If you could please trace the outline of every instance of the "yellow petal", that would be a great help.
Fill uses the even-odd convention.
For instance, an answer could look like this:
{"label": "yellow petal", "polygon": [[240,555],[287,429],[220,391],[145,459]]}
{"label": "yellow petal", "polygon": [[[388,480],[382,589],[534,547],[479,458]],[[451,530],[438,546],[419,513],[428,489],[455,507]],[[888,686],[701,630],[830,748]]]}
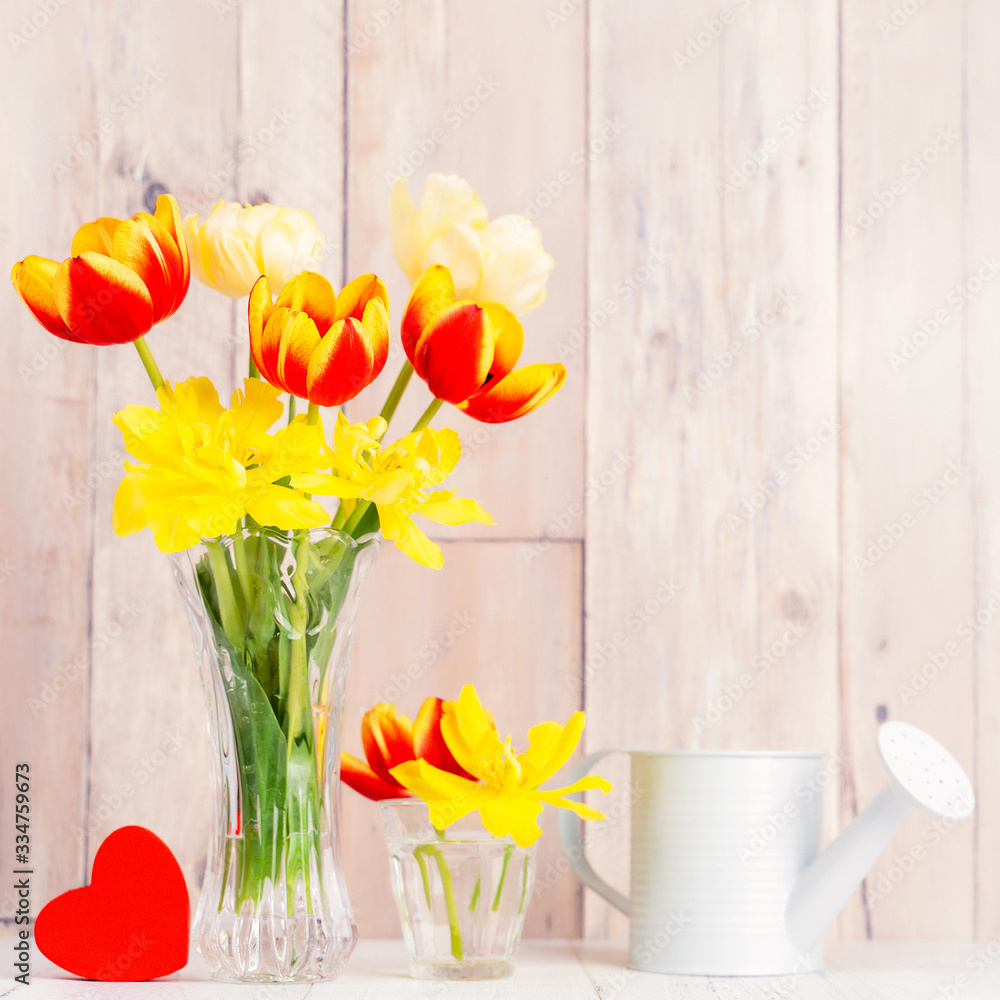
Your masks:
{"label": "yellow petal", "polygon": [[488,524],[494,523],[491,515],[483,510],[481,506],[474,500],[467,498],[452,497],[448,499],[436,501],[431,500],[420,504],[413,511],[437,523],[453,525],[466,523],[472,521]]}
{"label": "yellow petal", "polygon": [[578,711],[573,714],[564,727],[553,721],[542,723],[529,730],[529,749],[518,757],[521,762],[532,770],[533,778],[533,786],[536,787],[546,781],[560,769],[574,752],[580,740],[585,724],[585,713]]}
{"label": "yellow petal", "polygon": [[523,795],[507,795],[499,794],[491,801],[483,804],[479,809],[480,817],[485,828],[496,838],[511,836],[520,847],[528,847],[536,841],[542,832],[536,820],[543,808],[542,803]]}
{"label": "yellow petal", "polygon": [[441,732],[446,744],[460,765],[470,773],[475,774],[480,770],[482,759],[476,749],[487,739],[499,742],[499,736],[483,706],[473,685],[464,685],[458,700],[444,702],[441,724]]}
{"label": "yellow petal", "polygon": [[389,771],[390,775],[404,787],[425,801],[430,806],[431,820],[436,828],[443,829],[490,800],[496,794],[485,785],[437,768],[422,759],[401,763]]}
{"label": "yellow petal", "polygon": [[307,499],[295,490],[286,487],[273,485],[265,485],[248,491],[245,500],[246,511],[260,524],[271,525],[283,530],[318,527],[329,523],[330,515],[320,504]]}
{"label": "yellow petal", "polygon": [[401,551],[419,563],[433,569],[440,569],[443,565],[443,555],[439,547],[427,538],[410,517],[399,506],[392,504],[378,507],[379,518],[383,536],[394,541]]}

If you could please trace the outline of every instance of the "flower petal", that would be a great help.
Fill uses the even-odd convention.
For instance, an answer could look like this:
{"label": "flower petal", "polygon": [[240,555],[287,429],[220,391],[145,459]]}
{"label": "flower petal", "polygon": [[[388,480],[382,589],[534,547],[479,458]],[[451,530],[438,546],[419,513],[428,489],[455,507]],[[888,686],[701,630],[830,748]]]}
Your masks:
{"label": "flower petal", "polygon": [[96,221],[84,223],[75,233],[71,246],[71,256],[78,256],[83,252],[89,250],[108,256],[113,256],[113,244],[114,234],[121,220],[111,217],[100,217]]}
{"label": "flower petal", "polygon": [[338,406],[353,398],[372,381],[375,361],[374,347],[363,324],[355,318],[336,321],[318,343],[311,355],[308,368],[306,390],[310,402],[325,406]]}
{"label": "flower petal", "polygon": [[371,299],[380,299],[388,318],[389,300],[387,291],[383,282],[373,272],[357,277],[346,285],[336,297],[336,319],[344,319],[350,316],[360,321],[364,318],[366,307]]}
{"label": "flower petal", "polygon": [[483,278],[484,260],[478,231],[470,225],[454,224],[439,231],[427,245],[422,263],[424,269],[436,265],[442,265],[448,268],[453,277],[457,298],[462,299],[478,298],[477,291]]}
{"label": "flower petal", "polygon": [[492,516],[481,507],[475,500],[467,498],[450,497],[439,501],[428,501],[420,504],[415,508],[415,512],[437,523],[452,525],[464,524],[473,521],[486,524],[494,524]]}
{"label": "flower petal", "polygon": [[180,293],[175,305],[180,304],[187,292],[190,283],[191,267],[185,231],[178,203],[172,194],[164,193],[156,199],[155,217],[168,234],[177,248],[180,271],[172,275],[172,284]]}
{"label": "flower petal", "polygon": [[483,826],[495,837],[502,838],[510,835],[520,847],[527,847],[534,843],[541,835],[542,831],[537,822],[537,818],[543,809],[543,803],[527,796],[498,793],[493,800],[480,806],[479,811]]}
{"label": "flower petal", "polygon": [[439,829],[443,829],[494,798],[496,793],[486,785],[434,767],[425,760],[418,759],[396,765],[390,772],[393,779],[428,803],[432,824]]}
{"label": "flower petal", "polygon": [[364,762],[343,750],[341,756],[341,777],[348,786],[368,798],[376,801],[392,798],[407,797],[411,794],[395,781],[389,782],[380,777]]}
{"label": "flower petal", "polygon": [[55,261],[30,254],[22,261],[15,264],[12,270],[11,279],[19,295],[38,322],[49,332],[65,340],[80,343],[86,342],[71,330],[63,320],[56,305],[53,289],[53,283],[56,272],[60,265]]}
{"label": "flower petal", "polygon": [[379,702],[363,716],[361,730],[362,743],[369,765],[385,781],[391,781],[390,769],[398,764],[414,759],[411,721],[405,716],[397,716],[396,707],[389,702]]}
{"label": "flower petal", "polygon": [[146,213],[139,213],[131,219],[123,222],[115,230],[113,248],[115,259],[136,273],[148,290],[153,303],[153,322],[158,323],[173,313],[183,299],[186,288],[182,284],[183,267],[177,246],[164,228],[155,217]]}
{"label": "flower petal", "polygon": [[493,360],[489,373],[495,380],[502,379],[514,369],[523,349],[524,338],[523,327],[512,312],[500,304],[492,302],[483,306],[493,338]]}
{"label": "flower petal", "polygon": [[[304,398],[308,395],[307,376],[312,355],[321,342],[314,320],[305,312],[290,312],[284,328],[281,333],[277,362],[275,369],[278,382],[284,385],[288,392]],[[278,314],[277,306],[272,316],[272,322]]]}
{"label": "flower petal", "polygon": [[413,724],[413,747],[415,756],[426,761],[434,767],[472,780],[472,776],[459,765],[442,737],[440,725],[443,714],[443,700],[436,697],[428,697],[423,703]]}
{"label": "flower petal", "polygon": [[304,271],[294,277],[282,287],[274,304],[275,308],[283,307],[307,313],[312,319],[320,335],[325,335],[337,317],[337,297],[331,284],[322,274],[309,271]]}
{"label": "flower petal", "polygon": [[417,562],[432,569],[440,569],[443,565],[443,555],[439,547],[428,538],[399,506],[391,504],[378,507],[379,520],[383,536],[394,541],[401,551]]}
{"label": "flower petal", "polygon": [[493,362],[493,338],[483,308],[472,303],[458,303],[442,311],[423,332],[414,350],[413,367],[424,378],[434,396],[456,404],[463,402],[478,391],[486,381]]}
{"label": "flower petal", "polygon": [[567,373],[562,364],[532,364],[516,370],[500,380],[491,380],[483,391],[456,405],[469,416],[479,421],[491,423],[502,423],[521,417],[544,403],[561,388]]}
{"label": "flower petal", "polygon": [[[413,289],[401,325],[401,339],[404,350],[410,362],[414,364],[414,353],[421,334],[441,312],[456,301],[454,283],[448,269],[438,265],[430,268],[422,274]],[[423,379],[423,369],[419,368],[416,373]]]}
{"label": "flower petal", "polygon": [[492,717],[483,707],[474,686],[470,684],[464,686],[457,701],[445,701],[441,723],[441,732],[446,744],[458,763],[470,774],[480,776],[482,760],[475,750],[484,740],[492,738],[498,740],[499,736],[494,726]]}
{"label": "flower petal", "polygon": [[531,786],[536,787],[546,781],[560,769],[572,755],[580,740],[585,724],[585,713],[577,710],[564,726],[552,721],[537,725],[528,730],[529,749],[518,757],[519,761],[532,771]]}
{"label": "flower petal", "polygon": [[262,483],[254,489],[248,490],[243,498],[246,511],[259,523],[273,526],[283,530],[290,530],[325,526],[329,523],[330,515],[320,504],[308,499],[302,494],[290,488],[269,483]]}
{"label": "flower petal", "polygon": [[267,382],[274,384],[275,378],[273,364],[277,359],[276,350],[265,354],[263,349],[264,331],[273,309],[270,290],[266,276],[261,276],[252,288],[248,305],[248,322],[251,352],[258,370]]}
{"label": "flower petal", "polygon": [[66,259],[57,269],[53,281],[54,300],[65,323],[82,341],[96,345],[130,343],[148,332],[153,322],[153,306],[149,291],[137,275],[130,268],[111,258],[93,251],[84,251],[78,257]]}

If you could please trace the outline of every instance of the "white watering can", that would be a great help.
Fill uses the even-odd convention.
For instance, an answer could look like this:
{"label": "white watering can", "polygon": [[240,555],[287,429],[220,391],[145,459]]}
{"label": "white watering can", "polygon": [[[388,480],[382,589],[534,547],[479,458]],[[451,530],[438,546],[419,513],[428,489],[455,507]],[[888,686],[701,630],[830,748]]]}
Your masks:
{"label": "white watering can", "polygon": [[585,857],[577,817],[567,811],[560,815],[560,836],[567,859],[578,879],[630,917],[630,966],[638,970],[682,974],[731,975],[774,975],[809,972],[822,968],[822,936],[914,806],[947,820],[966,819],[974,810],[974,793],[968,777],[954,758],[930,736],[905,722],[887,722],[880,727],[876,743],[889,783],[824,852],[819,853],[822,790],[832,773],[821,768],[822,755],[816,753],[604,750],[587,756],[574,768],[573,781],[611,752],[631,754],[632,794],[631,900],[600,880]]}

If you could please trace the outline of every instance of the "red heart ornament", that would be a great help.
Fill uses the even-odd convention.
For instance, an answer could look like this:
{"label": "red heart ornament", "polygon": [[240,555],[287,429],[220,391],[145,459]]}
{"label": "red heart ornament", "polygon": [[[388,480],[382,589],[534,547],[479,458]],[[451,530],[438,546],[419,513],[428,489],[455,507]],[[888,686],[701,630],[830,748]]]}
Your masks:
{"label": "red heart ornament", "polygon": [[164,976],[181,969],[187,964],[190,915],[188,892],[180,866],[165,843],[145,827],[129,826],[116,830],[105,839],[95,855],[90,886],[65,892],[48,903],[35,918],[34,936],[38,949],[60,968],[84,978],[102,981],[142,981]]}

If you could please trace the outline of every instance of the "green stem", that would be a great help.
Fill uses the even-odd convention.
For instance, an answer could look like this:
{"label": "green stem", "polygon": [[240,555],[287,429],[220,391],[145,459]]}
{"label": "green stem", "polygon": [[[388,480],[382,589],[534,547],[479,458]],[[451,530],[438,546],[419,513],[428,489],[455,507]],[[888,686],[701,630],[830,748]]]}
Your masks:
{"label": "green stem", "polygon": [[153,386],[154,390],[157,390],[165,384],[162,376],[156,362],[144,337],[139,337],[134,343],[136,349],[139,354],[148,376]]}
{"label": "green stem", "polygon": [[260,378],[260,373],[257,367],[252,354],[252,352],[249,359],[249,378]]}
{"label": "green stem", "polygon": [[357,502],[354,510],[343,526],[342,530],[348,534],[352,534],[362,519],[371,503],[367,500],[359,499]]}
{"label": "green stem", "polygon": [[380,415],[386,422],[387,427],[391,420],[414,371],[412,364],[407,360],[402,367],[391,390]]}
{"label": "green stem", "polygon": [[464,957],[458,912],[451,875],[444,857],[439,847],[433,844],[425,844],[415,848],[415,854],[426,854],[434,857],[438,866],[450,929],[451,951],[454,958],[459,961],[463,961]]}
{"label": "green stem", "polygon": [[288,416],[287,423],[291,424],[296,414],[297,397],[292,394],[289,394],[288,407]]}
{"label": "green stem", "polygon": [[242,647],[243,634],[235,595],[232,584],[231,568],[225,548],[218,540],[207,540],[205,543],[216,588],[222,626],[228,637],[236,648]]}
{"label": "green stem", "polygon": [[504,884],[510,859],[514,848],[514,844],[507,844],[505,847],[501,873],[494,899],[492,905],[492,911],[496,912],[500,906]]}
{"label": "green stem", "polygon": [[435,398],[426,409],[412,429],[414,431],[420,430],[426,427],[430,422],[443,404],[443,400],[439,398]]}
{"label": "green stem", "polygon": [[524,861],[522,883],[522,889],[518,907],[517,914],[519,915],[523,912],[528,886],[529,867],[530,859],[530,854],[526,854]]}
{"label": "green stem", "polygon": [[289,668],[287,714],[287,752],[290,761],[295,739],[307,732],[306,712],[308,699],[307,654],[306,634],[308,612],[307,599],[307,569],[311,542],[307,533],[303,532],[296,548],[296,565],[292,580],[296,600],[289,611],[289,620],[292,630]]}
{"label": "green stem", "polygon": [[307,417],[307,424],[312,425],[317,425],[320,421],[320,412],[319,405],[311,402],[308,404]]}
{"label": "green stem", "polygon": [[237,574],[244,598],[244,605],[248,618],[252,610],[251,597],[251,585],[248,562],[242,528],[238,527],[233,536],[233,548]]}

